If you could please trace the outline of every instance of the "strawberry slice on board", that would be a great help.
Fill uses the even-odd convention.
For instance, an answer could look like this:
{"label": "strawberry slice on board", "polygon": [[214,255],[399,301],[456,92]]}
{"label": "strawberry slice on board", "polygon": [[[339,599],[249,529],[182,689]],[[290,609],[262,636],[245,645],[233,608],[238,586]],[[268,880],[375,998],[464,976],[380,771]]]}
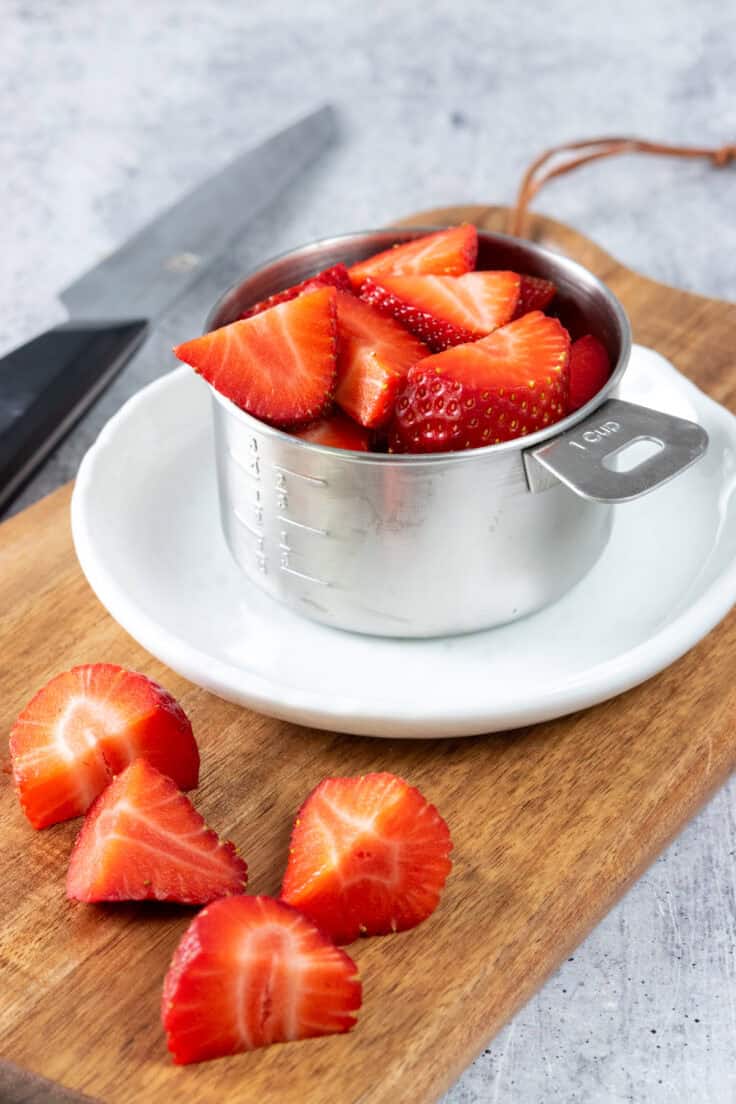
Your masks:
{"label": "strawberry slice on board", "polygon": [[459,277],[445,276],[382,276],[379,281],[369,278],[362,284],[360,297],[385,314],[393,317],[434,350],[439,351],[486,336],[513,318],[518,304],[521,279],[518,274],[508,271],[470,272]]}
{"label": "strawberry slice on board", "polygon": [[191,789],[198,785],[199,753],[188,717],[169,693],[147,677],[112,664],[81,665],[55,677],[37,693],[15,721],[10,738],[10,753],[14,780],[23,810],[31,824],[38,829],[83,814],[115,775],[136,758],[143,757],[174,779],[180,789]]}
{"label": "strawberry slice on board", "polygon": [[353,286],[357,291],[367,277],[377,278],[388,273],[405,275],[414,274],[459,275],[473,270],[477,259],[478,241],[476,228],[469,224],[463,224],[458,227],[437,231],[391,247],[351,266],[348,271]]}
{"label": "strawberry slice on board", "polygon": [[486,446],[533,433],[562,418],[567,411],[570,337],[559,321],[534,311],[494,331],[490,336],[469,344],[457,346],[418,363],[412,370],[397,400],[396,413],[389,432],[389,451],[413,453],[451,451]]}
{"label": "strawberry slice on board", "polygon": [[339,342],[338,353],[338,376],[335,399],[344,412],[361,425],[371,429],[380,427],[390,419],[399,388],[410,367],[418,361],[427,356],[428,348],[391,318],[387,318],[353,295],[336,291]]}
{"label": "strawberry slice on board", "polygon": [[522,274],[520,278],[520,293],[514,317],[518,318],[535,310],[544,311],[556,294],[556,285],[552,282],[542,278]]}
{"label": "strawberry slice on board", "polygon": [[240,317],[244,319],[260,313],[282,303],[287,302],[307,292],[317,290],[322,287],[334,287],[347,291],[351,291],[352,286],[346,266],[340,263],[314,275],[298,284],[276,293],[263,300],[258,302],[242,313]]}
{"label": "strawberry slice on board", "polygon": [[204,377],[214,388],[240,408],[263,421],[278,427],[288,427],[306,423],[319,417],[329,407],[334,391],[337,368],[336,289],[325,287],[302,295],[248,318],[237,321],[175,347],[175,355]]}
{"label": "strawberry slice on board", "polygon": [[67,875],[67,897],[86,902],[137,900],[167,901],[190,905],[206,903],[220,897],[245,892],[248,866],[238,855],[232,842],[222,842],[172,780],[159,772],[144,759],[137,759],[114,779],[89,810],[73,848]]}
{"label": "strawberry slice on board", "polygon": [[294,432],[294,436],[309,442],[334,448],[358,451],[370,451],[371,441],[371,433],[365,428],[343,414],[337,412],[306,428]]}
{"label": "strawberry slice on board", "polygon": [[349,943],[363,935],[377,935],[406,930],[417,925],[434,911],[451,868],[450,853],[452,846],[448,827],[434,806],[415,788],[393,774],[382,772],[357,777],[325,779],[310,795],[296,815],[281,896],[338,943]]}
{"label": "strawberry slice on board", "polygon": [[270,1044],[350,1031],[356,1022],[356,1012],[361,1007],[362,993],[355,963],[299,912],[273,898],[240,896],[214,902],[195,917],[178,946],[165,979],[162,998],[162,1019],[168,1046],[176,1064],[187,1064],[252,1050]]}
{"label": "strawberry slice on board", "polygon": [[569,412],[575,411],[583,406],[598,393],[610,377],[611,371],[610,360],[606,349],[599,339],[592,335],[588,334],[573,342],[570,352]]}

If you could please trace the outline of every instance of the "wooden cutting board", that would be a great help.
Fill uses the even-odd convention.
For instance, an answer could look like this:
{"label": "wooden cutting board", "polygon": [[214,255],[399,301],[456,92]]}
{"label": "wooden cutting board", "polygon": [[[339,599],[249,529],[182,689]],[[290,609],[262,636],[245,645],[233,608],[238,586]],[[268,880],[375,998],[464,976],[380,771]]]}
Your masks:
{"label": "wooden cutting board", "polygon": [[[608,909],[732,770],[736,761],[736,618],[732,615],[693,651],[661,675],[614,701],[552,723],[506,734],[453,741],[382,741],[307,730],[229,705],[192,686],[154,660],[112,621],[86,584],[73,553],[68,518],[70,488],[65,488],[0,527],[0,731],[7,733],[16,714],[39,684],[77,662],[112,661],[143,671],[168,686],[189,713],[203,753],[202,785],[195,798],[207,820],[238,844],[250,864],[250,891],[271,894],[278,890],[292,817],[308,790],[325,776],[391,769],[417,784],[445,815],[455,840],[454,868],[439,910],[412,933],[361,942],[351,948],[364,979],[364,1006],[358,1028],[351,1035],[282,1046],[195,1067],[175,1068],[168,1057],[158,1016],[161,985],[170,957],[192,913],[172,907],[90,907],[66,903],[63,886],[67,859],[78,822],[34,833],[20,814],[8,774],[0,775],[0,1053],[7,1062],[0,1074],[1,1099],[52,1101],[56,1090],[13,1070],[8,1062],[106,1102],[131,1104],[161,1099],[206,1104],[227,1100],[280,1104],[409,1104],[435,1100]],[[630,312],[636,340],[659,350],[718,401],[736,409],[736,307],[658,285],[627,270],[574,230],[535,216],[529,234],[578,258],[611,285]],[[504,229],[505,213],[499,208],[469,207],[426,212],[410,221],[422,225],[472,221],[482,228]]]}

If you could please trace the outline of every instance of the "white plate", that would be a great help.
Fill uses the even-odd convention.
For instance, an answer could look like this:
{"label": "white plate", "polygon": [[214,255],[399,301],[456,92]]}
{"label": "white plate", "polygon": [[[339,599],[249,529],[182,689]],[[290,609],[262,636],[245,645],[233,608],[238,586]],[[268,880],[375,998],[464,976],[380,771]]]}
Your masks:
{"label": "white plate", "polygon": [[512,625],[462,637],[409,641],[352,635],[304,620],[257,591],[240,575],[224,543],[219,524],[209,400],[206,386],[184,366],[143,389],[108,423],[82,462],[72,501],[72,524],[77,556],[93,590],[115,619],[145,648],[184,677],[225,698],[302,724],[377,736],[439,737],[501,730],[553,718],[605,700],[653,676],[689,649],[723,618],[736,599],[736,419],[704,395],[655,352],[636,346],[620,395],[702,422],[711,437],[707,457],[662,489],[638,501],[617,507],[611,543],[591,573],[555,605]]}

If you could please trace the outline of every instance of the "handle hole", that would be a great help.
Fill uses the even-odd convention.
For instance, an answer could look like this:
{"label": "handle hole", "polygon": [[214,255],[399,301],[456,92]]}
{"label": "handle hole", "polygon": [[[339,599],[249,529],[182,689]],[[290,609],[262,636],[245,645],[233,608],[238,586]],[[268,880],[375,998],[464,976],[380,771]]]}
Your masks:
{"label": "handle hole", "polygon": [[606,469],[618,472],[629,472],[640,466],[664,449],[664,443],[656,438],[647,436],[639,436],[606,455],[601,462]]}

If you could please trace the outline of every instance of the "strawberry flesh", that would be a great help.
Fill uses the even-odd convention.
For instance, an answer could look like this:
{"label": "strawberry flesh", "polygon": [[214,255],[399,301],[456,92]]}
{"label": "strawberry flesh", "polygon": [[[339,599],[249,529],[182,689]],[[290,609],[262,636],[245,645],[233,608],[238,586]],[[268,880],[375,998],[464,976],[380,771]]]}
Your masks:
{"label": "strawberry flesh", "polygon": [[10,738],[10,753],[15,784],[24,811],[31,824],[37,829],[83,814],[111,780],[135,758],[145,757],[158,769],[170,775],[181,789],[191,789],[198,784],[199,755],[189,719],[172,696],[146,676],[109,664],[78,666],[55,677],[37,693],[16,720]]}
{"label": "strawberry flesh", "polygon": [[242,319],[251,317],[280,304],[291,300],[307,292],[317,290],[322,287],[334,287],[350,292],[352,286],[346,266],[342,264],[338,264],[330,268],[318,273],[302,282],[272,295],[265,299],[256,303],[241,314]]}
{"label": "strawberry flesh", "polygon": [[548,280],[523,274],[520,278],[520,293],[514,317],[517,318],[536,310],[544,311],[555,295],[557,290],[555,284]]}
{"label": "strawberry flesh", "polygon": [[385,288],[368,278],[362,286],[360,295],[362,299],[384,315],[395,319],[426,344],[431,351],[440,351],[473,340],[471,333],[416,307],[411,306],[394,295]]}
{"label": "strawberry flesh", "polygon": [[335,399],[344,412],[361,425],[371,429],[384,425],[391,418],[397,393],[410,367],[427,355],[429,349],[394,320],[383,316],[361,300],[348,293],[336,291],[339,344],[338,353],[338,376]]}
{"label": "strawberry flesh", "polygon": [[457,227],[435,232],[392,247],[355,264],[349,268],[349,278],[357,291],[367,277],[377,278],[388,273],[407,275],[412,274],[459,275],[473,270],[477,257],[478,241],[476,228],[467,223]]}
{"label": "strawberry flesh", "polygon": [[487,335],[513,318],[519,298],[520,278],[517,273],[502,271],[472,272],[458,277],[446,276],[382,276],[379,281],[369,278],[362,284],[360,297],[383,313],[395,318],[436,352]]}
{"label": "strawberry flesh", "polygon": [[204,377],[213,387],[237,406],[263,421],[275,426],[288,427],[306,423],[319,417],[329,406],[334,392],[337,364],[336,289],[324,287],[287,301],[246,319],[239,320],[176,347],[175,355]]}
{"label": "strawberry flesh", "polygon": [[607,350],[596,336],[588,334],[573,342],[570,352],[569,412],[577,410],[593,398],[604,385],[610,376],[611,366]]}
{"label": "strawberry flesh", "polygon": [[185,904],[201,904],[226,895],[244,893],[247,880],[247,865],[238,856],[232,843],[222,842],[172,780],[159,772],[144,759],[137,759],[114,779],[89,810],[72,852],[67,878],[67,897],[86,902],[132,900],[170,901]]}
{"label": "strawberry flesh", "polygon": [[346,449],[356,451],[370,451],[371,435],[369,431],[340,412],[336,412],[330,416],[306,428],[295,432],[294,436],[312,443],[339,449]]}
{"label": "strawberry flesh", "polygon": [[190,924],[175,953],[163,986],[162,1019],[169,1049],[176,1064],[186,1064],[252,1050],[270,1044],[351,1031],[363,998],[355,964],[344,951],[339,950],[305,917],[282,902],[270,898],[241,896],[218,901],[203,909]]}
{"label": "strawberry flesh", "polygon": [[451,865],[449,857],[452,846],[449,831],[439,812],[418,791],[396,776],[385,772],[353,778],[333,778],[323,781],[309,796],[299,812],[293,830],[281,898],[299,910],[337,943],[349,943],[363,935],[377,935],[410,929],[428,917],[436,907]]}
{"label": "strawberry flesh", "polygon": [[533,433],[560,419],[567,412],[568,386],[569,335],[557,320],[535,311],[502,327],[489,336],[473,343],[458,346],[420,362],[412,369],[397,401],[395,417],[389,431],[389,448],[395,452],[437,452],[481,447]]}

